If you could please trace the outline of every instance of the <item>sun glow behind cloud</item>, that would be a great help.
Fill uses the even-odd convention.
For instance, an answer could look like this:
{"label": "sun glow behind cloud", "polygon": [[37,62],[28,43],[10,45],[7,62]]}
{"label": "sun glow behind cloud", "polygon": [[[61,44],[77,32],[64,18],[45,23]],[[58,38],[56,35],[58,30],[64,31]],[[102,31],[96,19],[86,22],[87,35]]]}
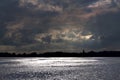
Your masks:
{"label": "sun glow behind cloud", "polygon": [[[50,42],[61,41],[61,42],[64,41],[68,41],[77,42],[75,41],[79,42],[86,41],[91,39],[93,35],[89,32],[88,32],[84,34],[83,35],[84,31],[83,30],[79,28],[73,28],[75,27],[71,28],[66,28],[59,30],[51,29],[53,30],[51,30],[47,33],[41,33],[36,35],[35,40],[42,42],[45,42],[45,37],[48,41],[48,37]],[[46,42],[48,42],[47,40]]]}

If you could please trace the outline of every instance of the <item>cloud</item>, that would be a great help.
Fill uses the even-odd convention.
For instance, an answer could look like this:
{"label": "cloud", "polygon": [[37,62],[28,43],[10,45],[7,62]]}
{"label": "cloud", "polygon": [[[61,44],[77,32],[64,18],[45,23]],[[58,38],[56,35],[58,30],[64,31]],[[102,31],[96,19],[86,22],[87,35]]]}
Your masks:
{"label": "cloud", "polygon": [[2,45],[0,45],[0,51],[4,51],[2,52],[7,51],[5,52],[9,51],[13,51],[17,48],[14,46]]}
{"label": "cloud", "polygon": [[110,12],[118,12],[119,10],[119,5],[118,5],[120,2],[117,0],[99,0],[95,2],[93,2],[93,3],[88,5],[87,8],[92,10],[91,11],[88,15],[88,13],[82,16],[86,16],[84,17],[87,18],[93,17],[98,15],[103,14]]}
{"label": "cloud", "polygon": [[[119,41],[120,39],[118,34],[120,30],[119,27],[119,18],[120,14],[119,7],[119,1],[117,0],[79,0],[29,0],[5,0],[0,3],[0,12],[1,10],[0,16],[1,20],[0,21],[0,45],[10,46],[14,46],[16,48],[13,50],[22,51],[29,51],[34,50],[51,51],[49,50],[55,51],[59,50],[66,51],[64,50],[78,51],[82,49],[91,50],[109,49],[113,48],[114,49],[118,49],[119,47]],[[7,48],[2,47],[5,49]]]}
{"label": "cloud", "polygon": [[100,45],[98,45],[102,48],[107,48],[108,46],[108,50],[110,46],[114,48],[116,46],[120,43],[119,41],[120,39],[119,34],[118,36],[120,29],[119,27],[120,25],[119,21],[120,17],[119,19],[120,15],[119,16],[120,12],[116,12],[118,13],[108,13],[96,16],[96,18],[95,18],[89,22],[91,25],[91,27],[89,24],[89,28],[87,27],[92,33],[93,34],[97,37],[98,35],[100,38]]}
{"label": "cloud", "polygon": [[49,2],[47,3],[43,2],[45,1],[39,0],[19,0],[19,6],[22,7],[26,8],[32,10],[30,9],[37,10],[50,11],[62,12],[63,11],[62,7],[55,5],[50,4]]}
{"label": "cloud", "polygon": [[88,7],[91,8],[99,8],[110,7],[112,2],[112,0],[100,0],[94,3],[89,5]]}
{"label": "cloud", "polygon": [[[89,32],[86,31],[85,33],[82,29],[76,28],[70,27],[72,28],[68,28],[64,29],[66,28],[59,30],[55,30],[53,29],[47,33],[41,33],[36,35],[35,40],[39,42],[37,43],[43,43],[41,44],[56,46],[57,49],[58,45],[60,49],[61,48],[64,46],[69,45],[67,46],[72,46],[72,49],[77,49],[83,47],[84,44],[89,44],[94,42],[94,40],[93,35]],[[63,45],[60,47],[60,44],[63,44],[65,45]]]}

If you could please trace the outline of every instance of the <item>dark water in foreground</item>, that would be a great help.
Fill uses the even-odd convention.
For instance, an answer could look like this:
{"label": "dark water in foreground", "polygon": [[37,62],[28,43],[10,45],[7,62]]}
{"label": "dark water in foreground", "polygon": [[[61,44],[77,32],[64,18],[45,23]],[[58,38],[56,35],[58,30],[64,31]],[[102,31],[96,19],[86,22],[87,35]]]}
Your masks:
{"label": "dark water in foreground", "polygon": [[70,57],[72,58],[0,58],[0,80],[120,80],[120,58],[101,58],[103,57],[95,58],[74,58]]}

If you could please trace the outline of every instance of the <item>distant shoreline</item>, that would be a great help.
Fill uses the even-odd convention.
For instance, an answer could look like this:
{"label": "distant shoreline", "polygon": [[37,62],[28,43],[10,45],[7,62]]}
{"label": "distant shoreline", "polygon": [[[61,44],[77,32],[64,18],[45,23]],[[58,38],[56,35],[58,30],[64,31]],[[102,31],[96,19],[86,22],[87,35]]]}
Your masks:
{"label": "distant shoreline", "polygon": [[104,51],[96,52],[92,51],[88,52],[83,51],[83,52],[78,53],[72,52],[74,53],[60,52],[53,52],[39,53],[35,52],[29,53],[18,53],[20,54],[5,52],[0,52],[0,57],[120,57],[120,51]]}

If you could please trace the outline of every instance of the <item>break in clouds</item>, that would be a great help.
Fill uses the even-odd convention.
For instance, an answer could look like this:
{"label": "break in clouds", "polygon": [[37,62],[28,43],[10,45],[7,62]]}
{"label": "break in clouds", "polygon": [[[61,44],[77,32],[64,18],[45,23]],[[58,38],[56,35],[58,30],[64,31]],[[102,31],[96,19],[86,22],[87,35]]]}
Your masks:
{"label": "break in clouds", "polygon": [[0,1],[0,51],[44,51],[42,52],[51,51],[79,51],[83,49],[88,50],[119,50],[120,48],[120,38],[119,34],[120,30],[120,1],[118,0],[4,0]]}

